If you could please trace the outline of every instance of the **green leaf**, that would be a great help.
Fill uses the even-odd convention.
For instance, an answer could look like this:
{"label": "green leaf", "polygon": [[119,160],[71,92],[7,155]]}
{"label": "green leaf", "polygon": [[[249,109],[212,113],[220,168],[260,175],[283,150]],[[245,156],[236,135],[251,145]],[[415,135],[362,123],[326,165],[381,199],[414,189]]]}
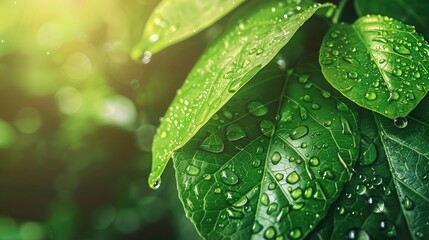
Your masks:
{"label": "green leaf", "polygon": [[346,185],[341,195],[331,208],[330,212],[320,225],[315,233],[312,234],[313,239],[405,239],[411,239],[406,224],[403,220],[403,216],[385,152],[381,142],[381,138],[372,114],[367,110],[360,115],[361,119],[361,146],[360,155],[354,170],[355,173],[351,179]]}
{"label": "green leaf", "polygon": [[132,57],[136,59],[140,58],[147,51],[152,54],[158,52],[163,49],[196,34],[214,23],[244,2],[246,0],[237,0],[233,1],[225,0],[163,0],[155,9],[146,24],[142,38],[132,52]]}
{"label": "green leaf", "polygon": [[321,86],[325,81],[320,71],[307,68],[289,77],[275,66],[269,65],[256,76],[219,111],[210,120],[186,145],[173,153],[179,193],[187,215],[205,239],[282,239],[303,239],[325,215],[330,205],[337,197],[350,176],[352,167],[358,155],[359,135],[355,113]]}
{"label": "green leaf", "polygon": [[417,26],[417,30],[421,31],[425,36],[429,36],[429,15],[427,14],[429,11],[429,2],[420,0],[375,0],[354,0],[355,7],[359,16],[364,16],[370,14],[379,14],[393,17],[403,22]]}
{"label": "green leaf", "polygon": [[403,211],[410,231],[414,239],[427,239],[429,236],[429,143],[429,105],[427,100],[410,116],[406,119],[397,120],[395,123],[388,119],[378,116],[376,117],[381,134],[384,147],[385,147],[394,180],[402,206]]}
{"label": "green leaf", "polygon": [[196,64],[168,110],[154,138],[152,171],[149,177],[149,185],[153,187],[159,185],[161,175],[174,150],[183,146],[223,105],[263,67],[272,59],[281,48],[287,44],[299,27],[315,13],[318,9],[333,5],[312,4],[312,1],[305,0],[301,1],[291,0],[271,1],[255,1],[240,10],[222,35],[216,40],[211,45]]}
{"label": "green leaf", "polygon": [[351,25],[347,24],[334,25],[326,35],[320,50],[319,60],[322,67],[323,74],[334,87],[347,97],[362,107],[375,111],[391,119],[407,116],[427,94],[429,74],[429,48],[427,43],[420,34],[416,33],[413,27],[387,17],[377,16],[367,16],[361,18]]}

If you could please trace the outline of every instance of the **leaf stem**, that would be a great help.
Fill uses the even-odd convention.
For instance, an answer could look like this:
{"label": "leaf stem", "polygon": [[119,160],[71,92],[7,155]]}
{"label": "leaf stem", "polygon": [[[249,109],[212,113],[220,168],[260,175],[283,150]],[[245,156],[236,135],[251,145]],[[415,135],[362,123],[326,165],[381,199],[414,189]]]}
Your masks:
{"label": "leaf stem", "polygon": [[347,3],[349,1],[347,0],[340,0],[340,1],[336,10],[332,19],[332,22],[333,24],[337,24]]}

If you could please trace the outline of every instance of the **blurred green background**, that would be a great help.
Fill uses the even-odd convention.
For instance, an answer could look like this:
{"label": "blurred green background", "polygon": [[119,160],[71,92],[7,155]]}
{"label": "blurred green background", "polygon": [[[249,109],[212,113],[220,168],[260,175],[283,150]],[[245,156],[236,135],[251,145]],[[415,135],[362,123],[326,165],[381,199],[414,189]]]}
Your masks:
{"label": "blurred green background", "polygon": [[0,4],[0,231],[0,240],[18,239],[29,240],[54,239],[193,239],[197,238],[194,228],[186,218],[175,189],[174,174],[171,165],[164,176],[162,187],[156,191],[149,189],[147,179],[150,170],[152,138],[159,121],[190,69],[207,44],[219,30],[216,26],[186,41],[157,54],[148,65],[131,61],[129,51],[141,36],[146,20],[158,1],[152,0],[2,0]]}

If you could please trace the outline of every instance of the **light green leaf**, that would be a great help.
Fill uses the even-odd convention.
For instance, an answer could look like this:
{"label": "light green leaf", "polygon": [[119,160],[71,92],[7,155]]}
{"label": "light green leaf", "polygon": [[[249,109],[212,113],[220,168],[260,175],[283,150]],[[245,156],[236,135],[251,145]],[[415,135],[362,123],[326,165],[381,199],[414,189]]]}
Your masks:
{"label": "light green leaf", "polygon": [[312,1],[305,0],[299,1],[293,0],[271,1],[256,1],[241,9],[221,36],[211,44],[192,70],[165,115],[154,139],[152,172],[149,177],[149,184],[153,187],[159,185],[160,176],[172,155],[173,151],[183,146],[211,117],[215,113],[233,96],[263,67],[287,44],[294,34],[318,9],[332,5],[313,4]]}
{"label": "light green leaf", "polygon": [[354,0],[355,7],[359,16],[364,16],[370,14],[379,14],[388,16],[393,17],[405,23],[411,24],[416,26],[418,31],[422,32],[425,36],[429,36],[429,15],[427,14],[429,11],[429,1],[415,0]]}
{"label": "light green leaf", "polygon": [[212,24],[227,14],[246,0],[233,0],[235,1],[226,0],[163,0],[155,9],[148,20],[141,40],[132,52],[132,57],[136,59],[140,58],[147,51],[153,54],[167,47],[196,34]]}
{"label": "light green leaf", "polygon": [[359,135],[355,113],[321,86],[326,82],[319,70],[307,68],[289,77],[275,66],[269,65],[256,76],[219,111],[210,120],[186,145],[173,153],[179,193],[187,215],[192,221],[201,235],[207,239],[303,239],[326,214],[330,205],[335,200],[350,177],[352,167],[358,155]]}
{"label": "light green leaf", "polygon": [[320,50],[320,63],[322,67],[322,71],[329,82],[344,95],[362,107],[375,111],[391,119],[407,116],[427,94],[429,81],[429,48],[427,43],[420,34],[416,33],[413,27],[387,17],[377,16],[367,16],[359,19],[353,25],[343,24],[333,26],[326,35]]}
{"label": "light green leaf", "polygon": [[427,100],[410,116],[406,119],[396,120],[395,123],[388,119],[378,116],[376,117],[382,137],[382,141],[386,151],[394,180],[400,200],[402,204],[402,210],[404,214],[413,239],[427,239],[429,236],[429,141],[429,105]]}

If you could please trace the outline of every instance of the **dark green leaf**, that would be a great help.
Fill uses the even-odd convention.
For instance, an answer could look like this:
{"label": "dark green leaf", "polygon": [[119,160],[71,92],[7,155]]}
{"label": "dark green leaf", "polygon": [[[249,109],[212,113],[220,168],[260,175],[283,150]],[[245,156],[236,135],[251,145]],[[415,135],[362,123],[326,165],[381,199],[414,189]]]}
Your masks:
{"label": "dark green leaf", "polygon": [[400,204],[393,181],[386,155],[381,142],[380,134],[377,130],[372,114],[369,112],[364,112],[361,116],[361,148],[360,155],[354,170],[354,174],[351,180],[346,185],[338,200],[333,205],[330,212],[312,236],[312,239],[411,239],[400,208]]}
{"label": "dark green leaf", "polygon": [[416,33],[413,27],[387,17],[375,16],[367,16],[359,19],[353,25],[343,24],[333,26],[326,35],[320,50],[320,61],[324,75],[331,84],[344,95],[359,105],[393,119],[407,116],[427,94],[429,74],[429,48],[427,43],[420,34]]}
{"label": "dark green leaf", "polygon": [[271,1],[255,1],[240,10],[222,35],[216,40],[211,45],[196,64],[168,110],[154,139],[152,172],[149,177],[149,185],[156,186],[159,182],[159,178],[172,155],[173,151],[184,145],[223,105],[263,67],[272,59],[281,48],[287,44],[294,34],[300,27],[307,20],[319,9],[330,5],[313,4],[312,1],[306,0],[301,1],[291,0]]}
{"label": "dark green leaf", "polygon": [[325,215],[330,205],[337,197],[350,176],[352,167],[358,155],[359,132],[357,128],[356,115],[342,102],[320,87],[325,81],[321,73],[308,68],[288,78],[275,66],[269,65],[263,70],[220,110],[210,120],[188,143],[173,154],[180,197],[184,204],[187,216],[191,219],[203,237],[209,239],[274,239],[281,237],[288,239],[303,239]]}
{"label": "dark green leaf", "polygon": [[355,0],[355,7],[357,11],[358,15],[363,16],[370,14],[379,14],[388,16],[393,17],[403,22],[417,26],[417,30],[421,31],[425,36],[429,36],[429,1],[415,0]]}
{"label": "dark green leaf", "polygon": [[425,239],[429,238],[429,143],[429,105],[426,100],[425,104],[421,104],[417,111],[406,119],[402,119],[401,123],[395,122],[380,116],[375,117],[378,121],[384,147],[385,147],[394,180],[402,206],[403,211],[409,227],[414,239]]}
{"label": "dark green leaf", "polygon": [[137,46],[133,50],[132,55],[135,59],[140,58],[147,51],[151,54],[155,53],[165,48],[189,37],[194,35],[212,24],[244,2],[246,0],[237,0],[233,1],[227,0],[163,0],[154,10],[147,23],[141,40]]}

